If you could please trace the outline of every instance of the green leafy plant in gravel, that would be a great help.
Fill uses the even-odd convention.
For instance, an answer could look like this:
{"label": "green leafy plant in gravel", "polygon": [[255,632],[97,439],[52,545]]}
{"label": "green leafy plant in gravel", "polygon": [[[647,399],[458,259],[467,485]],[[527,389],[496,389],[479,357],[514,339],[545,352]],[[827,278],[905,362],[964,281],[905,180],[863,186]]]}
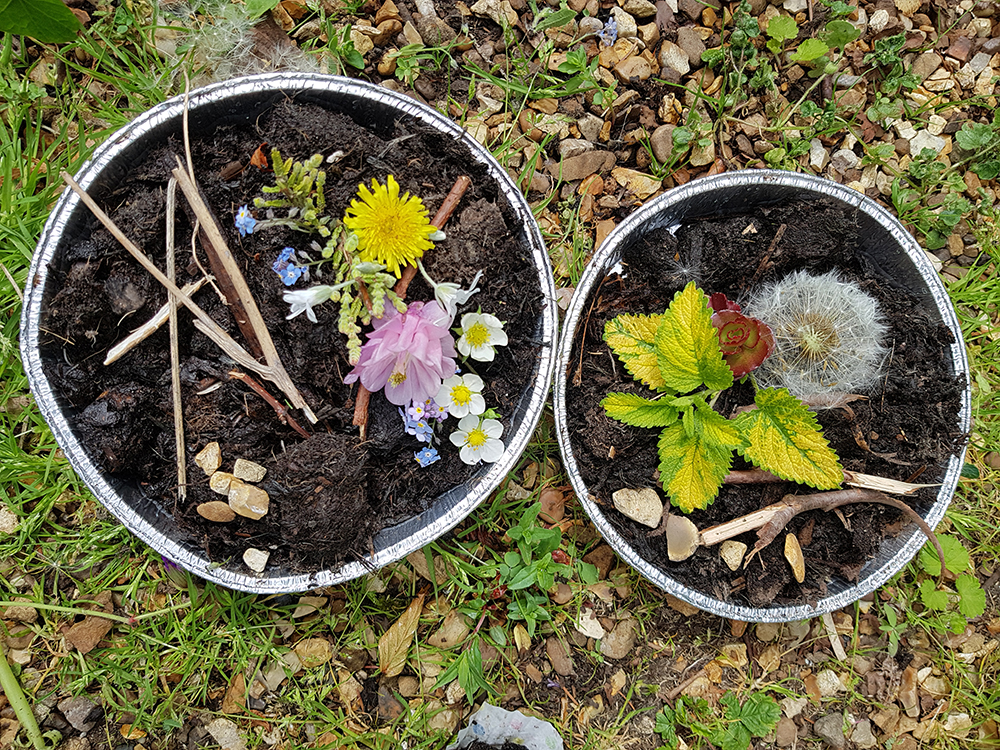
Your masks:
{"label": "green leafy plant in gravel", "polygon": [[[945,246],[948,237],[963,218],[973,210],[973,205],[962,195],[966,185],[960,174],[937,159],[937,152],[929,148],[925,148],[911,160],[905,175],[894,178],[891,189],[891,200],[900,220],[911,225],[923,236],[928,250],[935,250]],[[928,196],[933,194],[940,196],[935,207],[928,205]]]}
{"label": "green leafy plant in gravel", "polygon": [[719,698],[719,709],[712,709],[704,698],[679,697],[673,708],[665,705],[655,716],[655,730],[664,742],[660,750],[676,750],[684,738],[686,746],[702,747],[701,739],[722,750],[748,750],[753,739],[763,738],[773,731],[781,715],[780,707],[774,699],[762,692],[751,693],[742,704],[734,693],[729,692]]}

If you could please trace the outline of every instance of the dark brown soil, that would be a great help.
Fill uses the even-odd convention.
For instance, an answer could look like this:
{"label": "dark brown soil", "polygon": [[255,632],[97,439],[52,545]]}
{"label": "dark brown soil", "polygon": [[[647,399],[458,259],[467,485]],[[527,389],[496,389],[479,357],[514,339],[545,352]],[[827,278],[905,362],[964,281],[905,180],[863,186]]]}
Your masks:
{"label": "dark brown soil", "polygon": [[[456,421],[445,422],[439,462],[421,470],[413,456],[424,445],[404,433],[398,411],[379,393],[372,397],[368,441],[361,443],[352,421],[356,388],[342,384],[349,368],[344,337],[337,332],[337,307],[330,303],[316,308],[319,325],[302,315],[288,322],[283,283],[270,267],[283,246],[307,249],[312,237],[274,226],[241,239],[232,221],[238,206],[252,203],[274,176],[253,166],[225,180],[219,172],[236,160],[245,164],[263,142],[298,160],[342,150],[346,156],[327,168],[326,212],[339,219],[361,184],[393,174],[402,189],[420,197],[432,215],[460,175],[470,175],[472,184],[446,228],[447,238],[424,256],[431,277],[468,285],[477,271],[484,270],[481,290],[460,313],[478,308],[504,319],[510,340],[491,363],[471,363],[484,380],[487,406],[498,410],[509,433],[510,417],[534,374],[541,292],[529,248],[519,242],[513,211],[493,180],[462,144],[412,119],[381,123],[378,134],[357,124],[347,115],[281,99],[249,122],[223,123],[192,142],[194,163],[202,189],[249,284],[289,374],[320,419],[308,441],[278,421],[272,408],[238,381],[228,379],[232,363],[181,314],[181,361],[189,485],[187,502],[176,504],[176,474],[166,326],[111,367],[101,364],[107,350],[166,302],[162,289],[94,219],[52,271],[58,283],[44,322],[46,370],[72,412],[71,423],[97,462],[109,472],[138,485],[169,508],[214,561],[238,558],[248,546],[271,549],[271,561],[305,572],[367,556],[373,533],[427,508],[434,498],[482,470],[464,464],[446,438]],[[115,222],[163,268],[166,184],[183,144],[171,141],[156,148],[103,203]],[[225,526],[204,521],[194,510],[199,503],[221,499],[209,489],[207,477],[192,459],[211,440],[220,442],[225,471],[240,457],[269,468],[262,486],[271,496],[270,513],[258,522],[240,517]],[[190,260],[192,224],[181,210],[177,211],[178,284],[202,275]],[[231,314],[207,285],[194,299],[238,341],[242,340]],[[419,275],[407,292],[410,301],[433,298]]]}
{"label": "dark brown soil", "polygon": [[[664,311],[675,293],[692,279],[708,292],[723,292],[738,302],[751,283],[767,283],[799,268],[818,274],[837,268],[878,301],[889,326],[890,360],[884,380],[863,400],[851,404],[853,415],[839,408],[817,414],[845,469],[904,480],[933,483],[963,439],[956,429],[962,383],[955,378],[950,365],[951,331],[928,317],[919,299],[858,252],[856,220],[841,208],[821,201],[769,207],[748,215],[694,222],[678,229],[675,237],[663,228],[647,235],[624,251],[624,270],[603,280],[586,321],[582,359],[578,342],[573,362],[583,362],[579,377],[571,379],[567,399],[572,446],[584,480],[612,523],[644,558],[683,584],[724,600],[735,600],[755,606],[804,603],[822,597],[832,576],[853,580],[887,535],[895,535],[906,523],[899,511],[880,505],[853,505],[842,509],[843,521],[837,514],[814,511],[795,517],[788,530],[798,535],[807,562],[806,582],[795,583],[779,544],[773,544],[746,570],[730,571],[715,548],[702,548],[685,562],[669,562],[663,540],[613,509],[611,494],[621,487],[648,487],[656,484],[658,430],[634,428],[608,418],[599,402],[610,391],[628,391],[653,395],[616,363],[602,337],[606,321],[622,313],[651,313]],[[793,482],[770,485],[724,486],[712,506],[689,517],[700,529],[755,511],[797,488]],[[753,400],[752,386],[743,383],[727,391],[715,407],[724,415]],[[921,511],[933,503],[937,490],[926,489],[905,500]],[[779,226],[786,225],[784,236],[769,259],[764,258]],[[751,531],[738,539],[752,547],[757,538]],[[733,468],[749,468],[737,455]],[[745,231],[753,223],[756,233]]]}

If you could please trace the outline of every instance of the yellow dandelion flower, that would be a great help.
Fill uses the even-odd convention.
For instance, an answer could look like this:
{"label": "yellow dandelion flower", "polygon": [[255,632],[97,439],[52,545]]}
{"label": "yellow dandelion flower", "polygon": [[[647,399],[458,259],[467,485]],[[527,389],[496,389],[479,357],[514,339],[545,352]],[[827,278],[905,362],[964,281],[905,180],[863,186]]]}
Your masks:
{"label": "yellow dandelion flower", "polygon": [[426,210],[420,198],[406,193],[400,198],[398,184],[392,175],[388,175],[386,185],[381,185],[373,178],[371,191],[363,184],[359,185],[359,199],[354,199],[347,210],[344,222],[345,226],[357,235],[361,261],[376,262],[385,266],[390,273],[400,278],[402,268],[415,263],[432,244],[428,237],[438,229],[429,223]]}

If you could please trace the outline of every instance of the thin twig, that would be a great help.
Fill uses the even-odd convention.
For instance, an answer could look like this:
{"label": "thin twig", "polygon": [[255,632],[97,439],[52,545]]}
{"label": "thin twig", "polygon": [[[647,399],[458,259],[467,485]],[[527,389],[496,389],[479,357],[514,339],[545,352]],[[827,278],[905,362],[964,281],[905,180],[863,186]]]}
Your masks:
{"label": "thin twig", "polygon": [[760,262],[756,271],[751,279],[751,283],[755,283],[768,263],[783,235],[786,229],[787,224],[781,224],[777,229],[773,238],[768,248]]}
{"label": "thin twig", "polygon": [[[463,196],[471,184],[471,179],[467,176],[463,175],[458,177],[452,188],[446,196],[434,217],[430,223],[438,229],[442,229],[449,219]],[[359,427],[362,441],[366,438],[370,392],[363,384],[359,384],[353,419],[353,425]],[[417,265],[408,265],[404,270],[394,289],[395,293],[401,300],[405,298],[409,285],[417,273]],[[362,295],[368,305],[366,290],[362,287]]]}
{"label": "thin twig", "polygon": [[[116,361],[158,330],[169,319],[170,305],[169,301],[163,305],[150,319],[109,350],[103,364],[107,366]],[[187,284],[180,290],[186,295],[192,295],[204,285],[207,279],[203,278]]]}
{"label": "thin twig", "polygon": [[[178,486],[177,495],[179,501],[186,501],[186,459],[182,397],[180,375],[178,313],[178,304],[176,296],[168,291],[168,307],[170,350],[171,382]],[[175,250],[175,243],[176,180],[172,179],[168,182],[166,198],[166,260],[167,278],[176,285]]]}
{"label": "thin twig", "polygon": [[301,408],[313,423],[317,420],[315,416],[292,385],[290,393],[284,386],[290,382],[283,369],[279,371],[275,368],[263,365],[255,360],[237,343],[206,313],[187,295],[168,279],[152,262],[121,230],[100,207],[79,185],[69,174],[64,171],[60,173],[65,181],[94,215],[137,261],[162,285],[169,291],[174,293],[182,304],[190,310],[195,317],[195,327],[207,336],[229,356],[241,366],[280,386],[296,407]]}
{"label": "thin twig", "polygon": [[317,419],[289,377],[281,361],[266,325],[249,288],[217,225],[212,218],[210,211],[201,198],[197,187],[184,170],[178,166],[172,173],[203,226],[207,236],[222,262],[245,310],[250,324],[253,328],[272,376],[268,378],[275,382],[289,398],[295,407],[303,410],[311,422],[315,423]]}
{"label": "thin twig", "polygon": [[294,418],[289,411],[268,392],[264,387],[248,374],[233,370],[228,373],[230,378],[242,381],[269,404],[273,408],[281,422],[291,427],[303,438],[308,439],[310,435]]}

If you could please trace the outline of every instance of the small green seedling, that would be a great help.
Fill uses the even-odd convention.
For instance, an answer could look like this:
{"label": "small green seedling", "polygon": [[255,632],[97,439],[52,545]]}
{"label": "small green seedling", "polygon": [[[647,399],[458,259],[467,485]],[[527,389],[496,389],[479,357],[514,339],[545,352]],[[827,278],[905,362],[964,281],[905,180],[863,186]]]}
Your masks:
{"label": "small green seedling", "polygon": [[[963,632],[969,619],[983,615],[986,605],[985,594],[976,576],[970,572],[970,557],[968,551],[957,538],[946,535],[939,535],[938,540],[944,553],[944,560],[947,570],[957,577],[954,582],[954,592],[938,587],[935,579],[941,575],[941,563],[935,550],[929,550],[927,545],[921,550],[917,560],[919,566],[929,577],[920,580],[920,600],[928,611],[937,615],[930,624],[933,629],[940,630],[946,629],[957,634]],[[949,611],[949,605],[956,599],[957,611]]]}
{"label": "small green seedling", "polygon": [[785,42],[796,38],[798,34],[798,26],[792,17],[779,15],[772,18],[769,22],[767,28],[767,34],[769,38],[766,44],[768,50],[777,57],[782,54]]}
{"label": "small green seedling", "polygon": [[762,692],[752,693],[742,705],[734,693],[728,692],[719,699],[721,712],[711,710],[705,700],[680,696],[674,707],[664,706],[655,716],[655,731],[660,735],[665,747],[673,750],[680,745],[677,729],[681,728],[723,750],[748,750],[754,738],[762,738],[773,732],[781,715],[780,707],[774,699]]}
{"label": "small green seedling", "polygon": [[761,363],[774,348],[773,334],[761,321],[739,315],[740,320],[732,316],[724,295],[713,295],[712,306],[716,311],[715,322],[706,295],[692,283],[676,294],[669,308],[660,315],[620,315],[606,323],[604,339],[634,377],[659,394],[652,400],[634,393],[611,393],[601,402],[610,417],[636,427],[663,429],[658,443],[660,480],[673,505],[685,513],[705,508],[714,500],[731,467],[734,450],[755,465],[788,480],[804,483],[821,490],[839,487],[844,477],[836,454],[824,438],[813,413],[784,387],[757,390],[754,407],[729,420],[711,408],[722,392]]}

